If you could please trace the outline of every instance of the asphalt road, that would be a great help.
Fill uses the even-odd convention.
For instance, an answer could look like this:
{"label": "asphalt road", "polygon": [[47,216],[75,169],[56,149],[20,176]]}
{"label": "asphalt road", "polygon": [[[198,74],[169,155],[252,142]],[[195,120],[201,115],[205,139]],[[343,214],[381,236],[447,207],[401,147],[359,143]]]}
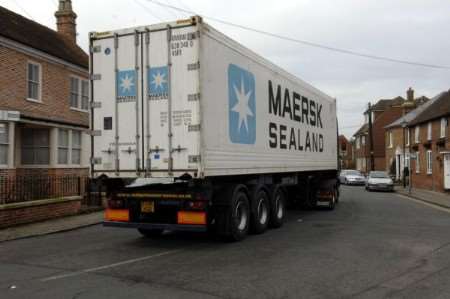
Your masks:
{"label": "asphalt road", "polygon": [[0,243],[0,298],[246,298],[450,298],[450,213],[429,207],[392,193],[368,193],[361,187],[343,187],[341,202],[335,211],[289,211],[287,223],[280,229],[271,230],[262,235],[254,235],[239,243],[223,243],[212,240],[201,234],[169,234],[157,240],[144,239],[134,230],[107,228],[98,225],[73,231],[32,238]]}

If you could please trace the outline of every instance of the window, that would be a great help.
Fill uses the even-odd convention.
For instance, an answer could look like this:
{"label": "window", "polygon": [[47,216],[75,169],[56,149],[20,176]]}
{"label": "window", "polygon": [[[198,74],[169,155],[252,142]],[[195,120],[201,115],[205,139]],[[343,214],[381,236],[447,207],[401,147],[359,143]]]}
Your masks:
{"label": "window", "polygon": [[72,164],[81,164],[81,132],[79,131],[72,131]]}
{"label": "window", "polygon": [[28,75],[27,76],[27,98],[32,100],[39,101],[41,100],[41,68],[40,64],[35,63],[31,62],[28,62],[27,71]]}
{"label": "window", "polygon": [[427,174],[432,174],[432,151],[430,150],[429,149],[426,153],[427,172]]}
{"label": "window", "polygon": [[392,131],[389,131],[388,134],[388,147],[391,148],[393,147],[393,136]]}
{"label": "window", "polygon": [[440,137],[445,139],[446,135],[447,120],[444,116],[442,119],[441,117],[440,128]]}
{"label": "window", "polygon": [[73,108],[79,109],[86,110],[88,109],[89,93],[89,85],[88,81],[80,79],[81,78],[75,77],[70,77],[70,107]]}
{"label": "window", "polygon": [[70,80],[70,107],[74,108],[78,108],[79,104],[79,99],[78,101],[79,95],[79,79],[77,78],[71,77]]}
{"label": "window", "polygon": [[416,173],[420,173],[420,153],[418,150],[416,153],[415,165]]}
{"label": "window", "polygon": [[420,128],[418,124],[415,128],[415,137],[414,135],[415,139],[415,143],[419,143],[419,138]]}
{"label": "window", "polygon": [[0,123],[0,165],[7,165],[8,163],[8,151],[9,147],[8,124],[6,123]]}
{"label": "window", "polygon": [[428,122],[427,129],[427,140],[432,140],[432,122]]}
{"label": "window", "polygon": [[69,145],[68,130],[60,129],[58,131],[58,164],[67,164],[68,162],[68,153]]}
{"label": "window", "polygon": [[406,138],[405,142],[406,146],[409,146],[410,144],[410,133],[409,128],[404,129],[406,130],[405,135],[406,133],[405,140]]}
{"label": "window", "polygon": [[356,149],[360,149],[360,138],[357,137],[356,140]]}
{"label": "window", "polygon": [[365,136],[361,136],[361,142],[362,146],[365,146],[365,140],[366,142],[365,138],[366,140]]}
{"label": "window", "polygon": [[26,128],[21,130],[21,139],[22,155],[21,160],[22,164],[27,165],[48,165],[50,153],[49,148],[49,130],[47,129]]}
{"label": "window", "polygon": [[88,81],[83,80],[82,82],[81,95],[82,98],[81,103],[81,109],[86,110],[88,109],[89,95],[89,85]]}

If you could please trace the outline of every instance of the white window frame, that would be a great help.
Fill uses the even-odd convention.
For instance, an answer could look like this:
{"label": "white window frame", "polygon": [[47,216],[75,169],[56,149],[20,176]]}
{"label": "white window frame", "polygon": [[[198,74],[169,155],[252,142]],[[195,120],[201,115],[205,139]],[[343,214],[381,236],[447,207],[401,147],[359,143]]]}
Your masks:
{"label": "white window frame", "polygon": [[393,135],[391,130],[389,130],[388,133],[388,148],[392,148],[393,146]]}
{"label": "white window frame", "polygon": [[409,128],[406,128],[405,131],[406,131],[405,136],[406,141],[405,142],[406,146],[409,146],[410,144],[410,132]]}
{"label": "white window frame", "polygon": [[360,139],[358,136],[356,139],[356,149],[360,149]]}
{"label": "white window frame", "polygon": [[[83,135],[82,131],[76,130],[72,130],[70,131],[71,137],[71,141],[72,139],[70,151],[71,151],[70,159],[70,163],[73,165],[81,165],[82,163],[82,143],[83,143],[82,139]],[[73,135],[74,137],[74,133],[78,133],[80,136],[80,143],[78,147],[75,147],[73,140],[74,140]],[[78,163],[74,163],[74,156],[73,154],[74,150],[80,151],[79,152],[79,159],[80,159]]]}
{"label": "white window frame", "polygon": [[417,125],[415,127],[415,132],[414,137],[415,143],[419,143],[420,138],[419,137],[420,131],[420,127],[421,126]]}
{"label": "white window frame", "polygon": [[427,174],[432,174],[432,152],[431,150],[427,150],[426,155],[427,170]]}
{"label": "white window frame", "polygon": [[418,151],[416,151],[415,167],[415,171],[416,173],[420,173],[420,152]]}
{"label": "white window frame", "polygon": [[1,142],[0,140],[0,146],[5,147],[6,149],[6,159],[5,163],[0,163],[0,167],[3,168],[8,166],[9,152],[10,143],[9,142],[9,125],[8,123],[0,122],[0,126],[4,126],[5,133],[6,137],[6,142]]}
{"label": "white window frame", "polygon": [[432,121],[428,122],[427,127],[427,139],[428,141],[432,140],[432,122],[430,122]]}
{"label": "white window frame", "polygon": [[446,117],[442,117],[440,123],[440,138],[445,138],[446,136],[447,120],[447,118]]}
{"label": "white window frame", "polygon": [[[68,98],[70,109],[73,110],[84,112],[88,112],[88,107],[85,109],[82,108],[82,104],[83,96],[82,92],[83,90],[82,85],[83,87],[83,82],[87,82],[88,85],[87,90],[87,102],[89,106],[89,81],[79,76],[74,75],[70,75],[69,78],[69,100]],[[76,107],[72,106],[71,100],[72,92],[72,84],[71,86],[72,79],[74,79],[78,81],[77,100],[77,105]]]}
{"label": "white window frame", "polygon": [[361,138],[361,145],[364,146],[365,146],[366,142],[366,140],[365,135],[362,135]]}
{"label": "white window frame", "polygon": [[[57,152],[57,164],[60,165],[65,165],[69,164],[69,153],[70,149],[69,134],[71,134],[71,131],[67,129],[60,129],[62,128],[58,129],[58,133]],[[60,142],[60,135],[61,131],[65,131],[67,134],[67,145],[61,145]],[[60,150],[66,150],[67,152],[66,161],[64,162],[60,162]]]}
{"label": "white window frame", "polygon": [[[34,102],[42,103],[42,87],[43,83],[42,76],[42,66],[41,64],[34,61],[27,61],[26,74],[26,85],[27,91],[26,100]],[[29,91],[30,93],[29,86],[29,81],[30,83],[29,76],[29,66],[31,65],[36,66],[38,67],[38,71],[39,81],[37,82],[33,82],[38,84],[38,97],[37,99],[31,98],[29,96]]]}

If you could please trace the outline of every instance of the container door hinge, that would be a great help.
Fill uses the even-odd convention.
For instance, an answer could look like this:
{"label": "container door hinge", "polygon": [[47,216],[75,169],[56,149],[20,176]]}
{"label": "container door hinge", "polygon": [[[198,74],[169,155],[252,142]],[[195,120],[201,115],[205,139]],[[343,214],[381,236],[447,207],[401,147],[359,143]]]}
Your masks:
{"label": "container door hinge", "polygon": [[102,135],[102,131],[100,130],[91,130],[90,133],[91,136],[97,137]]}
{"label": "container door hinge", "polygon": [[100,50],[102,50],[100,45],[96,45],[98,46],[91,46],[90,49],[90,53],[98,53],[102,51]]}
{"label": "container door hinge", "polygon": [[92,164],[97,165],[102,163],[102,158],[100,157],[91,157],[90,160],[90,164]]}
{"label": "container door hinge", "polygon": [[101,80],[101,74],[91,74],[90,76],[90,80]]}
{"label": "container door hinge", "polygon": [[101,102],[90,102],[89,104],[91,109],[101,108]]}

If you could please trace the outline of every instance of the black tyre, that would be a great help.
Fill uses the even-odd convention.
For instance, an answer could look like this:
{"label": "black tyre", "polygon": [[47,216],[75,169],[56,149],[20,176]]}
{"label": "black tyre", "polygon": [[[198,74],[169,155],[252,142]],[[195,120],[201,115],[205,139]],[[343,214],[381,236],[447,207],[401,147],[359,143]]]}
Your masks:
{"label": "black tyre", "polygon": [[153,238],[161,236],[164,230],[162,229],[146,229],[138,228],[139,233],[140,233],[144,236],[149,238]]}
{"label": "black tyre", "polygon": [[272,190],[270,197],[271,206],[270,207],[270,226],[274,228],[278,228],[282,226],[283,224],[286,211],[286,201],[285,194],[280,186],[275,186]]}
{"label": "black tyre", "polygon": [[270,218],[270,204],[269,197],[265,189],[259,186],[252,195],[252,202],[251,206],[252,210],[251,219],[251,228],[252,232],[256,234],[260,234],[266,231],[268,227]]}
{"label": "black tyre", "polygon": [[338,192],[334,191],[331,199],[329,203],[328,209],[330,210],[334,210],[337,202],[337,193]]}
{"label": "black tyre", "polygon": [[229,241],[241,241],[247,236],[250,224],[250,209],[246,186],[240,185],[231,185],[225,189],[223,193],[219,195],[217,204],[218,204],[217,210],[215,218],[216,223],[217,233],[222,239]]}

